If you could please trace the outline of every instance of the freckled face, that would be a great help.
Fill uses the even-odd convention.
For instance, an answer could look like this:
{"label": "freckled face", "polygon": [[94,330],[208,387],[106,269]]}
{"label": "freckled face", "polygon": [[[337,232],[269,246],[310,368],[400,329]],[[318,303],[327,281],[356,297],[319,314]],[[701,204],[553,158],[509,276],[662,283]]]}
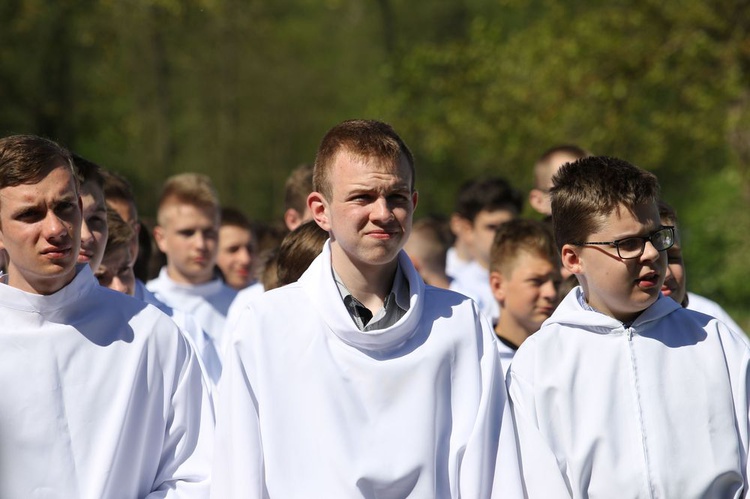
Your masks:
{"label": "freckled face", "polygon": [[19,289],[36,294],[50,294],[56,292],[72,280],[75,275],[75,265],[79,253],[81,224],[81,206],[74,177],[69,167],[62,165],[53,170],[37,184],[24,184],[0,189],[0,246],[7,250],[9,260],[8,267],[8,284]]}

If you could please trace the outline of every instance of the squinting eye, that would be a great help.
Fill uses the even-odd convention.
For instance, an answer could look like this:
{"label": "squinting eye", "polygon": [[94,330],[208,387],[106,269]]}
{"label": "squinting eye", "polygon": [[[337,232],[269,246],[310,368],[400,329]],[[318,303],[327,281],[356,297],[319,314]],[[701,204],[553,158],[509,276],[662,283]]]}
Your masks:
{"label": "squinting eye", "polygon": [[627,238],[619,241],[618,245],[621,250],[628,252],[638,252],[641,248],[642,240],[638,238]]}

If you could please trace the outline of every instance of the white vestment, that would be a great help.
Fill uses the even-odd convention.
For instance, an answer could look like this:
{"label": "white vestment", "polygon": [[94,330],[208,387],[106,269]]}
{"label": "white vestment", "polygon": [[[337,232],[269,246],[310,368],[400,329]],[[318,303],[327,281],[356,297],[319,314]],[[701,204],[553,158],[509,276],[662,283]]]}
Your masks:
{"label": "white vestment", "polygon": [[447,250],[446,257],[446,265],[445,272],[450,278],[455,279],[456,275],[463,272],[466,267],[472,263],[472,260],[464,260],[459,257],[454,247],[452,247]]}
{"label": "white vestment", "polygon": [[[238,292],[225,284],[222,280],[217,278],[205,283],[194,285],[177,283],[168,276],[166,267],[162,267],[158,277],[148,282],[146,286],[156,297],[160,301],[172,308],[186,313],[192,316],[209,338],[213,346],[213,350],[218,353],[219,361],[223,363],[222,354],[222,337],[229,308]],[[204,356],[204,362],[208,370],[210,366],[209,361]],[[221,366],[217,371],[221,372]]]}
{"label": "white vestment", "polygon": [[719,304],[703,296],[688,291],[688,309],[693,310],[715,317],[726,324],[735,331],[744,335],[745,333],[742,329]]}
{"label": "white vestment", "polygon": [[582,306],[580,286],[573,289],[537,333],[528,338],[519,349],[511,364],[508,383],[518,436],[525,482],[533,496],[533,486],[541,480],[562,479],[570,497],[581,498],[738,498],[747,493],[748,412],[750,408],[748,390],[750,349],[744,339],[714,318],[681,308],[675,301],[661,296],[628,327],[620,321]]}
{"label": "white vestment", "polygon": [[0,495],[3,499],[202,498],[208,495],[213,424],[207,393],[195,355],[188,342],[171,320],[152,306],[99,285],[87,264],[81,264],[73,281],[58,292],[46,296],[27,293],[0,283],[0,353]]}
{"label": "white vestment", "polygon": [[487,318],[491,323],[495,323],[499,320],[500,312],[499,305],[492,292],[489,280],[489,270],[483,267],[478,262],[472,262],[467,265],[459,272],[453,276],[454,280],[450,283],[450,289],[465,295],[471,298],[478,303],[480,310]]}
{"label": "white vestment", "polygon": [[330,241],[298,282],[268,292],[246,305],[234,330],[217,400],[217,435],[212,483],[213,499],[276,497],[285,498],[405,498],[488,498],[494,483],[497,497],[522,497],[520,478],[512,421],[507,408],[503,377],[492,332],[473,302],[453,292],[425,286],[403,250],[398,259],[409,283],[410,309],[391,328],[361,333],[348,313],[332,275]]}
{"label": "white vestment", "polygon": [[229,308],[225,325],[225,330],[222,336],[222,345],[219,346],[223,356],[225,352],[229,347],[231,335],[231,331],[239,316],[241,311],[246,307],[249,302],[264,293],[264,286],[259,280],[254,283],[238,291],[236,296]]}

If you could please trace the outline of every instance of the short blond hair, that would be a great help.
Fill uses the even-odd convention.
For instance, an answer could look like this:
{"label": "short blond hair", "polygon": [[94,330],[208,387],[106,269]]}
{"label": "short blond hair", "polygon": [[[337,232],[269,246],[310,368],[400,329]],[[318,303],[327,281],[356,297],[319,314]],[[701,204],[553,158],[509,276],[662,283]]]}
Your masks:
{"label": "short blond hair", "polygon": [[165,224],[164,215],[164,208],[171,205],[180,204],[190,205],[210,212],[218,217],[219,213],[219,199],[211,179],[206,175],[195,173],[182,173],[170,177],[165,181],[158,201],[157,222],[160,226]]}

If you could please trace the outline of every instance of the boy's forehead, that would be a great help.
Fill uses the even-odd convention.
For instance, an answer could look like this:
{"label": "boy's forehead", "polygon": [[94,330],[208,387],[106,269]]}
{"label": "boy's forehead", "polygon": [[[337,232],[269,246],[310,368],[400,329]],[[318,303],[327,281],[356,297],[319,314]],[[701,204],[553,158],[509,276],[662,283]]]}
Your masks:
{"label": "boy's forehead", "polygon": [[159,209],[159,218],[165,224],[173,222],[186,221],[185,217],[194,218],[206,218],[212,220],[217,229],[220,221],[219,211],[212,207],[203,206],[175,199],[165,202]]}
{"label": "boy's forehead", "polygon": [[[393,161],[392,159],[373,155],[364,155],[356,153],[343,149],[337,153],[333,168],[352,169],[358,166],[363,167],[373,172],[391,174],[397,176],[401,182],[411,185],[412,175],[411,169],[405,156],[401,154],[398,161]],[[338,181],[334,171],[331,181],[335,184]]]}
{"label": "boy's forehead", "polygon": [[79,188],[75,176],[68,165],[60,164],[39,177],[24,183],[0,188],[0,197],[7,198],[7,195],[12,192],[17,192],[21,190],[26,191],[26,195],[23,197],[30,198],[35,194],[33,187],[45,182],[44,190],[48,192],[53,191],[58,195],[68,195],[77,196],[79,192]]}

